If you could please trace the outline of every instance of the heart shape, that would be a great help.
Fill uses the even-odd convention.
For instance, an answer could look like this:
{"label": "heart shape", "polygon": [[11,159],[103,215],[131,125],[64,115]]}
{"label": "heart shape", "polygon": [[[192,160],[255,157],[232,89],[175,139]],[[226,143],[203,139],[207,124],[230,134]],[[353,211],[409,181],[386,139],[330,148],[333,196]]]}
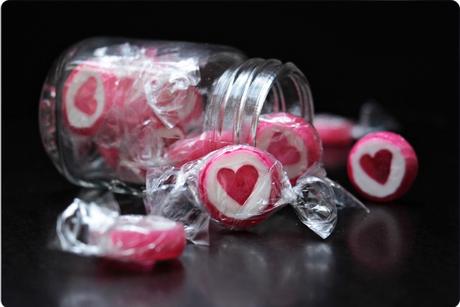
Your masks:
{"label": "heart shape", "polygon": [[390,172],[391,168],[391,164],[393,156],[389,150],[384,149],[380,150],[372,157],[368,154],[363,155],[360,159],[360,164],[362,168],[369,176],[382,185],[386,183],[388,179]]}
{"label": "heart shape", "polygon": [[80,87],[75,95],[75,106],[84,113],[90,116],[96,112],[97,105],[97,101],[94,96],[97,88],[97,81],[95,77],[89,77]]}
{"label": "heart shape", "polygon": [[267,151],[273,155],[278,160],[285,165],[289,165],[294,164],[299,162],[300,158],[300,154],[298,150],[293,146],[289,145],[288,140],[281,132],[277,132],[273,134],[271,142],[267,149]]}
{"label": "heart shape", "polygon": [[244,165],[238,169],[236,173],[231,169],[227,168],[223,168],[218,171],[217,175],[217,179],[220,184],[229,196],[235,200],[239,205],[243,206],[250,195],[251,195],[258,178],[258,171],[254,166],[250,165]]}

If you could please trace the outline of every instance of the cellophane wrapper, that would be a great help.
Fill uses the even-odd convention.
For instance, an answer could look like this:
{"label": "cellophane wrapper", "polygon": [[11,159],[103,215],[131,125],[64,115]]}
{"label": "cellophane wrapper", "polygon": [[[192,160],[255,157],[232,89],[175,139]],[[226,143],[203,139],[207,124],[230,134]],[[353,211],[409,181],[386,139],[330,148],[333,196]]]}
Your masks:
{"label": "cellophane wrapper", "polygon": [[157,261],[175,259],[181,254],[185,246],[185,235],[182,224],[172,221],[160,216],[148,215],[120,215],[119,206],[112,193],[92,190],[85,192],[71,203],[58,218],[56,226],[57,240],[57,247],[62,250],[83,256],[95,256],[108,258],[119,261],[139,264],[143,266],[151,266]]}
{"label": "cellophane wrapper", "polygon": [[[160,215],[182,222],[185,226],[187,238],[197,244],[209,244],[209,221],[211,220],[229,229],[245,229],[264,221],[275,211],[287,205],[292,205],[302,223],[323,238],[327,238],[336,226],[338,207],[354,207],[365,208],[365,206],[337,183],[326,177],[326,173],[319,163],[313,164],[298,180],[294,188],[290,183],[281,163],[268,153],[245,145],[231,145],[215,151],[202,158],[188,163],[179,168],[170,167],[150,169],[147,173],[145,204],[148,213]],[[251,174],[256,177],[254,169],[258,171],[256,183],[250,181]],[[226,186],[227,182],[221,179],[226,176],[230,179],[230,183],[237,186]],[[231,158],[236,154],[244,153],[244,160],[239,156]],[[252,188],[250,194],[245,190],[248,186]],[[254,154],[257,159],[251,160],[250,155]],[[254,166],[253,171],[247,166]]]}

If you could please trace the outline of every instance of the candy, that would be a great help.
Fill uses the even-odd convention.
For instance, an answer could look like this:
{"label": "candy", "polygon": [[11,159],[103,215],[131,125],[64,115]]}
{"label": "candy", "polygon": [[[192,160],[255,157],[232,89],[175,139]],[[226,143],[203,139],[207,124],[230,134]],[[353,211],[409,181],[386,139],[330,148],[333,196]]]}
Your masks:
{"label": "candy", "polygon": [[167,126],[179,126],[185,129],[196,126],[202,117],[203,111],[203,107],[202,96],[196,87],[190,86],[185,89],[176,89],[172,88],[172,84],[168,82],[160,90],[156,98],[156,103],[153,104],[153,109],[158,118]]}
{"label": "candy", "polygon": [[[124,105],[119,104],[117,108],[112,108],[108,114],[104,123],[95,138],[98,150],[108,166],[118,171],[120,169],[119,164],[120,159],[126,162],[121,173],[125,174],[127,170],[130,175],[122,178],[135,178],[137,183],[145,174],[145,168],[156,163],[161,163],[164,154],[168,146],[180,139],[184,138],[184,131],[179,127],[166,128],[159,120],[145,99],[138,98],[133,101],[126,100]],[[125,167],[131,165],[132,173]]]}
{"label": "candy", "polygon": [[120,179],[130,182],[139,183],[145,183],[146,168],[160,165],[164,162],[162,156],[169,145],[172,144],[179,139],[183,138],[182,131],[178,128],[168,128],[162,127],[155,129],[148,129],[143,133],[129,134],[120,146],[106,146],[102,144],[97,145],[98,152],[103,159],[106,165],[115,172]]}
{"label": "candy", "polygon": [[327,178],[326,173],[319,162],[313,165],[299,177],[295,186],[291,185],[282,164],[269,153],[258,148],[246,145],[230,145],[214,151],[200,159],[186,164],[179,168],[175,167],[153,168],[148,170],[146,178],[145,201],[146,211],[152,214],[157,214],[182,223],[185,225],[187,239],[197,244],[208,244],[209,237],[207,231],[210,219],[229,229],[246,228],[262,222],[274,211],[287,205],[293,206],[301,222],[323,238],[329,237],[337,222],[337,207],[355,207],[368,211],[364,205],[337,183]]}
{"label": "candy", "polygon": [[358,192],[368,199],[376,201],[390,201],[401,197],[411,186],[417,174],[418,168],[418,162],[417,157],[412,147],[404,138],[397,134],[390,132],[375,132],[367,135],[358,141],[353,147],[348,158],[348,175],[352,183]]}
{"label": "candy", "polygon": [[335,115],[327,114],[319,114],[315,116],[313,123],[319,135],[324,146],[344,146],[352,143],[353,139],[352,130],[354,126],[353,122],[343,117]]}
{"label": "candy", "polygon": [[98,256],[119,261],[138,264],[146,268],[150,267],[157,261],[168,260],[178,258],[182,253],[185,247],[185,230],[182,224],[159,216],[149,215],[120,215],[120,208],[112,193],[98,190],[86,190],[79,198],[75,198],[73,202],[59,215],[56,226],[59,246],[64,250],[77,254],[87,256]]}
{"label": "candy", "polygon": [[69,128],[75,133],[83,135],[93,135],[104,120],[104,116],[115,100],[115,91],[117,84],[117,78],[114,74],[98,65],[96,62],[87,62],[77,66],[65,81],[63,93],[63,105],[64,119]]}
{"label": "candy", "polygon": [[213,151],[221,148],[232,143],[232,137],[229,133],[220,134],[212,132],[204,132],[197,136],[187,138],[178,141],[169,147],[166,156],[167,160],[174,165],[179,167],[186,163],[200,158]]}
{"label": "candy", "polygon": [[281,166],[272,156],[261,150],[248,146],[241,146],[228,149],[220,149],[211,159],[207,160],[198,175],[198,188],[200,197],[204,205],[208,210],[212,218],[228,226],[245,227],[257,224],[265,219],[272,210],[276,201],[280,198],[282,185],[281,181],[282,171]]}
{"label": "candy", "polygon": [[136,262],[144,263],[152,261],[167,260],[178,258],[182,253],[186,244],[184,227],[180,224],[159,216],[142,216],[129,215],[125,216],[119,216],[114,224],[104,237],[102,244],[108,256],[112,255]]}
{"label": "candy", "polygon": [[314,127],[306,122],[302,118],[286,113],[275,113],[267,115],[261,116],[257,130],[256,139],[256,146],[261,149],[266,150],[282,163],[292,184],[295,184],[297,178],[301,175],[313,164],[321,159],[321,144],[320,139]]}

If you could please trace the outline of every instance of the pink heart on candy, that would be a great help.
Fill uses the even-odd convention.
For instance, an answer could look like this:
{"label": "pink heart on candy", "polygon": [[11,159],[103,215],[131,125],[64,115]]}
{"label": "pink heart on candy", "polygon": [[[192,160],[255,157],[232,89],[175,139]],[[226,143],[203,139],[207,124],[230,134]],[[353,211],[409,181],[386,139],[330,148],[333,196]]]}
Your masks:
{"label": "pink heart on candy", "polygon": [[89,77],[78,90],[75,96],[75,103],[76,107],[84,113],[90,116],[95,113],[97,106],[97,101],[94,96],[97,88],[97,81],[95,77]]}
{"label": "pink heart on candy", "polygon": [[287,165],[298,163],[300,160],[300,154],[298,150],[293,146],[289,145],[288,140],[281,132],[276,132],[273,136],[270,144],[267,149],[268,152],[275,156],[282,164]]}
{"label": "pink heart on candy", "polygon": [[234,199],[236,202],[242,206],[244,205],[246,201],[252,193],[258,178],[258,171],[254,166],[250,165],[244,165],[238,169],[236,173],[232,170],[228,168],[223,168],[218,171],[217,176],[218,181],[230,197]]}
{"label": "pink heart on candy", "polygon": [[383,185],[387,182],[390,172],[391,168],[391,164],[393,155],[389,150],[384,149],[380,150],[372,157],[368,154],[363,155],[360,159],[360,164],[364,171],[372,178],[378,182]]}

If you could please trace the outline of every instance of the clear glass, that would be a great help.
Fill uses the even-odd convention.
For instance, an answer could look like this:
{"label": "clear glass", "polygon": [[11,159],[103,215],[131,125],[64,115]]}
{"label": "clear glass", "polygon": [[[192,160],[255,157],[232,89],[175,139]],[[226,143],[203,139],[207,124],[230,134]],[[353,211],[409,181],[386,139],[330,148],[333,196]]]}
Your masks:
{"label": "clear glass", "polygon": [[[313,102],[308,83],[303,74],[291,63],[284,64],[277,60],[249,59],[240,51],[231,47],[187,42],[130,40],[122,38],[94,38],[78,43],[64,52],[51,69],[44,84],[40,100],[40,128],[43,144],[56,167],[71,182],[84,187],[107,187],[115,192],[141,194],[144,188],[146,169],[173,164],[168,155],[168,148],[179,140],[193,138],[209,131],[214,139],[227,135],[226,141],[236,144],[245,143],[255,145],[255,134],[260,114],[276,112],[287,112],[311,122],[313,115]],[[192,142],[193,147],[201,146]]]}

